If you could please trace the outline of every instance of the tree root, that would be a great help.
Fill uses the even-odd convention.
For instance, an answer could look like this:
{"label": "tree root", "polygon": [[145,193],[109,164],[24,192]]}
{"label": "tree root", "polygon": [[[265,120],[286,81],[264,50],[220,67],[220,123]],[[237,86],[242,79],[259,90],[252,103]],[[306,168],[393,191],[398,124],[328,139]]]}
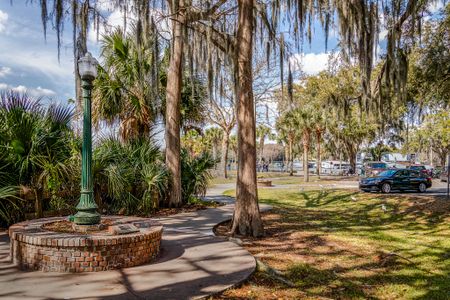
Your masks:
{"label": "tree root", "polygon": [[274,269],[267,265],[257,258],[255,258],[256,262],[256,267],[257,271],[262,272],[269,276],[269,277],[282,283],[289,287],[295,287],[295,284],[289,280],[285,278],[281,272],[275,269]]}

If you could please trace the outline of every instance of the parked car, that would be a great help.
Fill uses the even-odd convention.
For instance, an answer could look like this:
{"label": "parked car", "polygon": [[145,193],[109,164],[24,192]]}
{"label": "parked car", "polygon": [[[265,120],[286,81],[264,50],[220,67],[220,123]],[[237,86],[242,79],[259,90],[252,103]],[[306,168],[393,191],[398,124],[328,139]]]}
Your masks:
{"label": "parked car", "polygon": [[393,190],[416,190],[423,193],[428,188],[432,187],[432,178],[418,171],[406,169],[390,169],[384,171],[373,177],[368,177],[360,179],[359,186],[360,190],[368,192],[371,191],[380,191],[384,193],[389,193]]}
{"label": "parked car", "polygon": [[423,173],[431,177],[432,175],[432,171],[428,169],[427,169],[425,165],[409,165],[411,166],[407,166],[407,169],[418,171]]}
{"label": "parked car", "polygon": [[362,175],[367,177],[379,175],[378,174],[388,169],[388,167],[387,163],[379,161],[373,161],[371,162],[366,162],[363,169],[363,173]]}

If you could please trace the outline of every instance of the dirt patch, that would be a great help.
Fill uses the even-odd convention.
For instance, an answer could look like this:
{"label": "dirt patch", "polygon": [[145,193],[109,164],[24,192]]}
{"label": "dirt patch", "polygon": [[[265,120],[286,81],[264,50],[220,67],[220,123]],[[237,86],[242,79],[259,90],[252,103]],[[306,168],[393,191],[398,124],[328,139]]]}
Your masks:
{"label": "dirt patch", "polygon": [[431,198],[427,197],[411,197],[412,199],[406,205],[409,207],[405,209],[404,213],[407,214],[415,213],[419,212],[429,214],[442,214],[450,212],[450,203],[444,195],[440,197]]}
{"label": "dirt patch", "polygon": [[[74,223],[67,220],[62,220],[44,224],[42,227],[43,229],[54,232],[68,233],[77,234],[86,234],[86,231],[80,231],[75,229],[73,225],[74,225]],[[109,226],[114,224],[114,221],[110,219],[106,218],[102,218],[100,223],[98,227],[96,229],[90,230],[89,230],[88,234],[97,234],[101,233],[104,234],[108,232],[108,228]]]}
{"label": "dirt patch", "polygon": [[189,204],[184,206],[180,208],[161,208],[157,211],[154,213],[150,214],[149,218],[150,217],[163,217],[186,212],[194,212],[200,210],[205,210],[205,209],[218,207],[224,205],[223,203],[215,202],[204,202],[206,203],[194,204]]}

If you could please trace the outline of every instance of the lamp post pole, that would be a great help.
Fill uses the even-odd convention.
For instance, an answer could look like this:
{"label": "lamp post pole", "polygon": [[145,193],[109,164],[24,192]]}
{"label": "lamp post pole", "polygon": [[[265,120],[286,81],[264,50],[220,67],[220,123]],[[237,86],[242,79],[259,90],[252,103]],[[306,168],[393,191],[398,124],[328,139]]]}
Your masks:
{"label": "lamp post pole", "polygon": [[91,99],[92,83],[96,76],[97,61],[88,52],[84,57],[80,58],[79,63],[80,74],[82,79],[83,99],[83,133],[82,156],[81,189],[81,193],[80,200],[76,208],[78,212],[74,217],[74,223],[78,225],[94,225],[100,223],[100,214],[96,211],[98,207],[94,200],[93,193],[92,164],[92,135],[91,112]]}

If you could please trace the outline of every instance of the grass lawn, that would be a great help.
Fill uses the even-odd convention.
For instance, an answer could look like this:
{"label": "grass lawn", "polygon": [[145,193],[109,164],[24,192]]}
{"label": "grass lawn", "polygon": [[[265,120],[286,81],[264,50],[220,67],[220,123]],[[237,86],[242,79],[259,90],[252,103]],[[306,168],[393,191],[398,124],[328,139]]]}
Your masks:
{"label": "grass lawn", "polygon": [[[289,176],[289,173],[273,172],[258,172],[257,175],[258,179],[271,179],[274,185],[278,185],[297,184],[301,185],[304,184],[310,185],[315,183],[319,184],[326,184],[341,183],[347,181],[358,180],[358,177],[346,177],[328,176],[322,175],[321,179],[314,175],[310,174],[310,182],[304,183],[303,176],[295,174],[294,176]],[[231,171],[228,178],[226,179],[220,176],[217,176],[211,179],[208,186],[212,186],[216,184],[235,183],[236,179],[236,171]]]}
{"label": "grass lawn", "polygon": [[[226,179],[220,176],[216,176],[210,180],[209,185],[212,186],[216,184],[233,183],[235,183],[237,174],[236,171],[229,171],[228,176],[229,174],[229,178]],[[282,178],[291,179],[294,181],[293,177],[289,177],[289,173],[283,172],[285,173],[279,172],[258,172],[257,175],[258,178]],[[297,177],[295,177],[297,181],[303,180],[301,178]]]}
{"label": "grass lawn", "polygon": [[320,179],[315,175],[310,175],[310,182],[304,182],[303,176],[297,175],[292,176],[288,176],[275,178],[272,181],[274,185],[284,185],[291,184],[306,185],[310,186],[314,184],[335,184],[339,183],[341,184],[347,181],[356,181],[359,179],[356,177],[346,177],[330,176],[326,176],[322,175]]}
{"label": "grass lawn", "polygon": [[371,194],[348,190],[334,190],[300,192],[292,189],[286,190],[259,189],[259,196],[261,201],[275,206],[272,211],[264,215],[266,237],[257,240],[243,239],[244,245],[252,254],[271,267],[282,272],[287,279],[294,283],[295,287],[288,287],[261,272],[255,273],[250,280],[241,287],[227,291],[216,298],[237,299],[318,299],[324,297],[336,299],[450,299],[450,202],[444,198],[425,196],[410,196]]}

